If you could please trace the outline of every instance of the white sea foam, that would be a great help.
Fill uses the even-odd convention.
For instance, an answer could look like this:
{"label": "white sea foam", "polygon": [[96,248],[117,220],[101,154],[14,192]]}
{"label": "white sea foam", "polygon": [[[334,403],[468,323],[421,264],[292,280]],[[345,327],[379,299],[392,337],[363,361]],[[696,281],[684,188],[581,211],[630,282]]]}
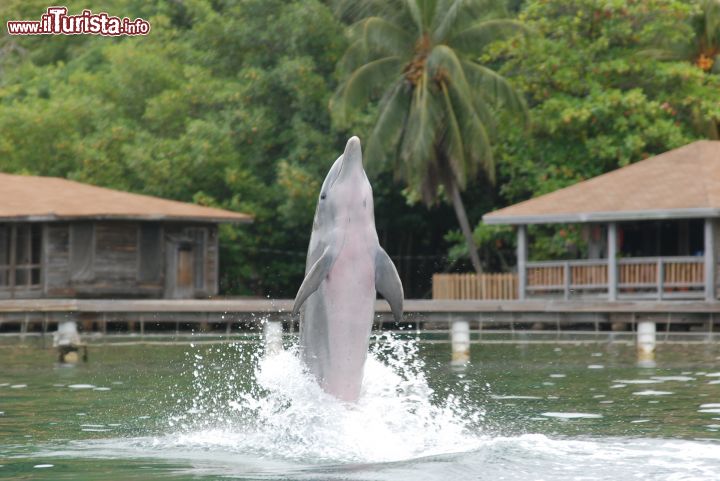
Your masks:
{"label": "white sea foam", "polygon": [[670,381],[685,382],[692,381],[696,380],[696,378],[688,376],[652,376],[651,379],[661,381]]}
{"label": "white sea foam", "polygon": [[540,414],[543,416],[562,419],[597,419],[604,417],[600,414],[586,413],[572,412],[546,412]]}
{"label": "white sea foam", "polygon": [[492,480],[497,479],[564,479],[576,481],[616,481],[620,479],[703,481],[718,479],[718,444],[711,438],[704,440],[676,440],[610,437],[590,439],[556,439],[540,434],[526,434],[518,436],[483,436],[476,439],[473,448],[460,452],[396,462],[346,463],[313,458],[288,460],[277,457],[276,453],[247,453],[240,451],[232,437],[223,438],[228,444],[221,444],[220,439],[211,439],[204,445],[179,445],[163,439],[134,438],[96,439],[71,444],[62,449],[48,452],[44,450],[36,455],[44,461],[52,455],[66,459],[75,457],[123,460],[123,466],[139,459],[143,466],[148,464],[148,459],[187,463],[187,477],[229,479],[282,479],[290,481],[374,481],[472,479]]}
{"label": "white sea foam", "polygon": [[491,398],[501,400],[538,400],[543,398],[541,397],[536,396],[518,395],[492,395]]}
{"label": "white sea foam", "polygon": [[614,383],[621,384],[654,384],[663,382],[662,380],[656,379],[627,379],[623,380],[613,380]]}
{"label": "white sea foam", "polygon": [[673,394],[673,392],[665,391],[647,390],[635,392],[631,393],[634,395],[643,396],[656,396],[669,395]]}
{"label": "white sea foam", "polygon": [[197,392],[190,406],[172,418],[171,425],[176,433],[155,439],[155,443],[183,448],[193,446],[203,449],[219,448],[285,459],[313,459],[337,462],[386,462],[469,450],[480,445],[478,434],[472,434],[468,426],[479,424],[485,414],[482,410],[467,406],[461,396],[450,394],[441,397],[430,388],[424,374],[424,365],[417,353],[418,348],[414,341],[400,341],[388,333],[373,348],[366,364],[361,397],[357,403],[344,403],[324,392],[303,366],[296,353],[291,349],[265,358],[258,355],[243,358],[250,373],[237,373],[238,378],[248,374],[254,379],[252,383],[226,382],[208,383],[206,374],[207,366],[202,356],[196,357],[192,371]]}

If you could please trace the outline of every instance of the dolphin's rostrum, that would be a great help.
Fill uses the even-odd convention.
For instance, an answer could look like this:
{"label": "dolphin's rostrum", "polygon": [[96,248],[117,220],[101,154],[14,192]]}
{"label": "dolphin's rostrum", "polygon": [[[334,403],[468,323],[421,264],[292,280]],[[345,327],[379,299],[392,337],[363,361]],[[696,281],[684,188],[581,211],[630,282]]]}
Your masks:
{"label": "dolphin's rostrum", "polygon": [[380,247],[375,227],[372,189],[363,168],[361,146],[358,137],[352,137],[347,142],[344,153],[335,161],[323,183],[319,197],[306,262],[306,275],[295,299],[293,313],[301,312],[300,342],[304,362],[325,391],[344,401],[354,401],[359,399],[374,313],[376,290],[388,301],[396,321],[401,320],[403,308],[403,288],[396,269],[386,252]]}

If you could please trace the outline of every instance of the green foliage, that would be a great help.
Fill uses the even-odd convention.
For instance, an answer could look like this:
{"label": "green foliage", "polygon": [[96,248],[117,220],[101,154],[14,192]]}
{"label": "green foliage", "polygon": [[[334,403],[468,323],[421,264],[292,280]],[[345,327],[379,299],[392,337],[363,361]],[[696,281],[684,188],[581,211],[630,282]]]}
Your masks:
{"label": "green foliage", "polygon": [[331,106],[336,124],[344,126],[371,101],[377,106],[377,115],[367,143],[366,154],[371,163],[390,166],[396,177],[407,184],[406,198],[420,198],[428,206],[435,204],[443,192],[452,203],[467,244],[467,251],[476,272],[483,271],[460,192],[482,174],[492,182],[496,178],[491,146],[496,126],[497,110],[525,114],[525,102],[503,77],[478,60],[488,44],[501,37],[513,37],[524,29],[521,24],[507,18],[503,3],[496,1],[468,0],[400,0],[381,2],[369,0],[363,2],[340,2],[340,14],[355,20],[349,31],[350,44],[338,66],[342,80],[332,99]]}
{"label": "green foliage", "polygon": [[[68,37],[18,37],[4,39],[0,93],[0,171],[63,176],[105,186],[247,212],[257,218],[253,226],[223,227],[222,291],[233,293],[293,294],[305,268],[301,253],[306,249],[318,182],[341,149],[331,131],[327,105],[332,88],[332,73],[345,45],[342,26],[323,2],[271,0],[217,1],[191,0],[180,2],[122,0],[114,2],[98,1],[68,4],[71,14],[83,8],[148,19],[153,28],[147,37],[113,39],[86,36]],[[30,2],[15,1],[0,8],[3,18],[35,19],[48,5],[34,0]]]}
{"label": "green foliage", "polygon": [[[479,223],[472,233],[480,255],[490,272],[509,272],[514,264],[516,246],[516,236],[515,229],[511,226],[490,225]],[[447,254],[452,262],[459,262],[468,256],[467,246],[462,235],[459,231],[450,231],[445,236],[445,240],[452,246]]]}
{"label": "green foliage", "polygon": [[332,100],[331,107],[336,121],[341,127],[371,100],[379,100],[378,113],[367,144],[367,157],[376,163],[391,163],[394,171],[430,205],[437,201],[441,184],[457,185],[461,190],[483,170],[489,178],[494,178],[494,168],[490,142],[495,129],[495,108],[524,113],[524,101],[503,78],[478,60],[488,43],[502,36],[512,36],[522,29],[521,24],[502,17],[506,14],[499,2],[465,1],[414,1],[405,1],[352,3],[358,20],[349,28],[350,44],[338,66],[342,81]]}
{"label": "green foliage", "polygon": [[[432,271],[445,269],[444,246],[455,244],[450,259],[461,267],[469,251],[453,228],[450,210],[442,204],[427,210],[406,201],[420,198],[429,204],[453,195],[442,183],[462,188],[471,219],[489,210],[548,192],[709,135],[717,136],[720,123],[720,76],[713,73],[717,66],[719,13],[716,0],[603,0],[529,0],[511,3],[519,18],[508,18],[502,2],[471,0],[337,0],[335,14],[323,0],[71,0],[65,3],[73,14],[87,8],[151,21],[151,35],[140,38],[105,38],[89,36],[0,37],[0,171],[62,176],[100,185],[247,212],[257,218],[253,226],[222,226],[221,287],[224,293],[292,296],[301,280],[317,190],[326,171],[341,150],[348,132],[362,136],[367,160],[377,168],[374,182],[378,230],[388,252],[404,255],[398,266],[413,295],[421,295]],[[571,226],[530,228],[534,240],[531,259],[562,258],[585,249],[578,228]],[[478,225],[473,236],[486,267],[506,270],[515,253],[513,229]],[[0,1],[0,13],[4,19],[35,19],[49,6],[41,0]],[[408,186],[403,195],[387,171],[394,171]],[[663,54],[679,45],[682,56]],[[529,109],[529,128],[524,118],[525,106]]]}
{"label": "green foliage", "polygon": [[[720,119],[720,84],[717,77],[708,75],[689,62],[669,61],[647,53],[648,48],[666,42],[679,42],[694,34],[689,21],[696,10],[691,4],[675,0],[651,0],[642,2],[586,0],[571,2],[559,0],[530,0],[520,14],[520,20],[538,36],[523,45],[514,40],[495,44],[485,61],[502,63],[501,72],[528,97],[532,127],[528,133],[511,122],[504,122],[496,147],[502,204],[513,203],[552,191],[685,144],[704,135],[696,120],[700,118]],[[556,227],[549,231],[535,230],[534,255],[541,258],[562,257],[567,239],[557,235],[564,227]]]}

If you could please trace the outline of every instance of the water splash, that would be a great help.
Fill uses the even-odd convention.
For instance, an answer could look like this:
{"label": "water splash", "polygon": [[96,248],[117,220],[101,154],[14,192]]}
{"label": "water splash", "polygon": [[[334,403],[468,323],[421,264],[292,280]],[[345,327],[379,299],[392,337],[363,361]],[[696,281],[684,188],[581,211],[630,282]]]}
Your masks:
{"label": "water splash", "polygon": [[418,344],[413,340],[403,340],[388,332],[374,338],[366,366],[361,397],[357,403],[345,403],[325,393],[303,366],[294,346],[276,355],[264,356],[261,349],[249,349],[247,345],[234,347],[224,354],[224,367],[209,361],[201,354],[193,353],[192,373],[195,394],[188,407],[184,400],[176,400],[182,411],[171,417],[171,428],[177,431],[155,441],[162,443],[173,443],[179,448],[193,447],[203,449],[219,448],[249,455],[295,460],[311,460],[315,463],[338,462],[388,462],[476,449],[482,441],[475,428],[482,420],[484,412],[470,403],[462,394],[439,394],[431,388],[425,375],[426,367],[418,352]]}

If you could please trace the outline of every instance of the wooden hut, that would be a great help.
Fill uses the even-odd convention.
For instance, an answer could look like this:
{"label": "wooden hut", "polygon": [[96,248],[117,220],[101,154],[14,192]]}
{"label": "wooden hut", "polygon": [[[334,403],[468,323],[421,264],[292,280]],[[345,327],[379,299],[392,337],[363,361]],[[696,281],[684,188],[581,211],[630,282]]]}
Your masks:
{"label": "wooden hut", "polygon": [[[523,299],[530,296],[560,295],[566,298],[587,295],[603,296],[612,301],[622,298],[651,298],[656,299],[695,298],[713,301],[717,298],[718,258],[718,228],[720,216],[720,141],[699,141],[551,193],[489,213],[482,218],[486,224],[507,224],[517,226],[517,254],[518,298]],[[587,258],[558,261],[528,260],[528,243],[527,228],[528,224],[583,224],[588,243]]]}
{"label": "wooden hut", "polygon": [[252,222],[252,218],[246,214],[102,188],[59,178],[0,174],[0,299],[19,298],[75,297],[152,298],[195,298],[215,295],[218,291],[218,223],[238,223]]}

